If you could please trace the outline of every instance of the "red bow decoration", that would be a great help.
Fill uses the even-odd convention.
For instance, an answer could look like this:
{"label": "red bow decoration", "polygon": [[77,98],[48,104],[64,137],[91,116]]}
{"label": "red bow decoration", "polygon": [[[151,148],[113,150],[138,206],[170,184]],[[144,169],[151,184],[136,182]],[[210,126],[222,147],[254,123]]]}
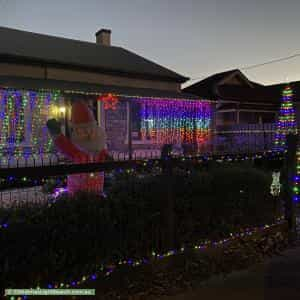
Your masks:
{"label": "red bow decoration", "polygon": [[117,105],[119,102],[118,97],[113,95],[113,94],[110,93],[106,95],[99,96],[98,101],[103,101],[104,105],[104,109],[106,110],[110,109],[115,110],[117,109]]}

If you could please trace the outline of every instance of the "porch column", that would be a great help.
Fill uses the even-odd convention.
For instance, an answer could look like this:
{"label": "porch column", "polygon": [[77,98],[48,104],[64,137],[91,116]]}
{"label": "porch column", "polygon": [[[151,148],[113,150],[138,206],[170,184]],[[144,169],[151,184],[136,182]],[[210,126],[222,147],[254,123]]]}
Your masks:
{"label": "porch column", "polygon": [[71,99],[67,97],[63,97],[61,101],[60,105],[63,105],[65,108],[65,113],[63,116],[63,132],[69,139],[70,135],[69,121],[71,118]]}
{"label": "porch column", "polygon": [[127,125],[128,131],[127,129],[128,135],[128,146],[129,160],[132,160],[132,108],[131,101],[129,100],[127,100],[127,114],[128,118],[127,119]]}
{"label": "porch column", "polygon": [[98,126],[102,127],[105,131],[105,114],[102,101],[97,101],[97,116]]}
{"label": "porch column", "polygon": [[236,115],[236,124],[239,124],[240,122],[240,112],[241,111],[237,110]]}

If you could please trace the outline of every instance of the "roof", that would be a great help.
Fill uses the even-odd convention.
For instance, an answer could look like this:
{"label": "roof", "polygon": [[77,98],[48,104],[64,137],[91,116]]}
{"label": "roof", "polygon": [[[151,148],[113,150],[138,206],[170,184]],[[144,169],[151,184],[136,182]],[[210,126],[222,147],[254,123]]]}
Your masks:
{"label": "roof", "polygon": [[0,87],[6,88],[19,89],[36,90],[40,89],[53,90],[60,90],[66,93],[71,93],[78,94],[82,93],[101,94],[112,93],[122,97],[141,97],[173,99],[184,100],[201,100],[196,96],[188,93],[160,90],[140,88],[135,88],[118,86],[106,85],[100,85],[87,83],[56,80],[46,80],[21,77],[4,76],[0,76]]}
{"label": "roof", "polygon": [[234,85],[223,85],[218,88],[219,95],[220,95],[219,99],[230,101],[248,102],[259,103],[265,103],[276,104],[280,103],[282,89],[277,93],[272,92],[268,88],[264,86],[251,88],[238,86]]}
{"label": "roof", "polygon": [[300,81],[296,81],[288,83],[283,83],[271,85],[266,86],[270,94],[277,95],[281,100],[281,95],[284,88],[288,85],[292,88],[293,92],[293,97],[295,101],[299,101],[300,99]]}
{"label": "roof", "polygon": [[[280,103],[282,96],[282,91],[286,85],[285,83],[281,84],[266,86],[257,83],[249,80],[247,78],[240,70],[232,70],[220,73],[211,76],[182,90],[182,91],[194,94],[200,97],[205,97],[213,100],[236,101],[242,103],[266,103],[276,106]],[[241,85],[231,84],[229,79],[228,84],[224,81],[234,75],[239,75],[243,82]],[[294,97],[300,97],[300,82],[289,83],[294,91]]]}
{"label": "roof", "polygon": [[158,79],[183,83],[189,79],[181,75],[121,47],[109,46],[105,46],[94,43],[58,37],[18,30],[4,27],[0,27],[0,61],[5,62],[9,61],[47,64],[91,70],[99,72],[126,76],[130,75],[132,76]]}
{"label": "roof", "polygon": [[251,88],[256,87],[260,87],[261,85],[257,83],[250,81],[239,69],[230,70],[212,75],[196,83],[183,89],[183,91],[187,92],[192,93],[199,96],[204,97],[211,99],[216,100],[220,98],[219,91],[218,93],[219,86],[224,86],[223,82],[224,82],[234,76],[238,76],[242,82],[242,86]]}

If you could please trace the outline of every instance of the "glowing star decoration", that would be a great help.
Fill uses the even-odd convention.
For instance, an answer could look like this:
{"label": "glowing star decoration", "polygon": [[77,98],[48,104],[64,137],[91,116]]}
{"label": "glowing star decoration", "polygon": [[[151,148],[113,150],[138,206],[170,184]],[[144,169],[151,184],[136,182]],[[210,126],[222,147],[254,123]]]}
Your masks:
{"label": "glowing star decoration", "polygon": [[274,196],[279,196],[281,188],[280,179],[280,172],[273,172],[272,175],[272,185],[271,183],[270,193]]}
{"label": "glowing star decoration", "polygon": [[282,101],[279,113],[279,115],[275,137],[274,150],[279,151],[286,150],[286,138],[287,134],[292,133],[297,134],[297,126],[295,112],[293,105],[293,92],[289,85],[285,87],[282,93]]}
{"label": "glowing star decoration", "polygon": [[117,105],[119,102],[119,101],[118,97],[113,95],[114,94],[108,93],[110,94],[100,96],[98,97],[98,101],[102,101],[104,104],[104,109],[107,110],[112,109],[110,110],[115,110],[117,109]]}

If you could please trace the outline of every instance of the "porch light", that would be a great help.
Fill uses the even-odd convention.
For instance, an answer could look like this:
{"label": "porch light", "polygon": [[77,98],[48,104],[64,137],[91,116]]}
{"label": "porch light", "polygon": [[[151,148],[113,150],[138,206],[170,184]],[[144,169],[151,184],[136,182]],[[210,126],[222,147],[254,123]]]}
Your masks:
{"label": "porch light", "polygon": [[61,106],[60,108],[59,106],[59,111],[62,116],[64,116],[66,112],[66,107],[65,106]]}

